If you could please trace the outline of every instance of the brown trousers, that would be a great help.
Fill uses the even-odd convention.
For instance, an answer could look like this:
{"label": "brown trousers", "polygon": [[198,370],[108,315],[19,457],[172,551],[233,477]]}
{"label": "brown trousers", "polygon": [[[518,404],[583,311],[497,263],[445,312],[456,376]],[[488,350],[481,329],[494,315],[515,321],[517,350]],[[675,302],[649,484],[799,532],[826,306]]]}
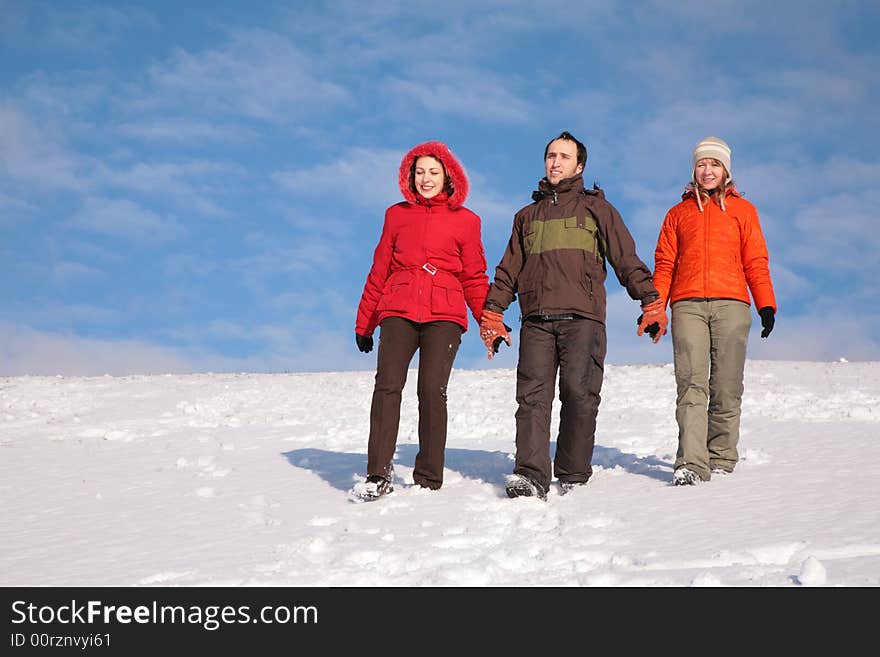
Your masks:
{"label": "brown trousers", "polygon": [[514,473],[528,476],[547,489],[552,479],[549,452],[551,413],[555,390],[557,369],[559,373],[560,420],[556,451],[553,466],[557,479],[574,482],[586,482],[592,474],[591,466],[606,351],[605,325],[590,319],[546,321],[528,319],[522,323],[517,371],[516,452]]}
{"label": "brown trousers", "polygon": [[461,342],[462,328],[454,322],[438,321],[419,324],[399,317],[388,317],[381,322],[376,375],[371,408],[367,474],[390,478],[398,434],[402,393],[406,381],[408,368],[415,352],[419,351],[418,381],[417,386],[419,421],[418,425],[419,451],[416,457],[413,475],[415,483],[427,488],[438,489],[442,486],[447,429],[447,386],[456,354]]}

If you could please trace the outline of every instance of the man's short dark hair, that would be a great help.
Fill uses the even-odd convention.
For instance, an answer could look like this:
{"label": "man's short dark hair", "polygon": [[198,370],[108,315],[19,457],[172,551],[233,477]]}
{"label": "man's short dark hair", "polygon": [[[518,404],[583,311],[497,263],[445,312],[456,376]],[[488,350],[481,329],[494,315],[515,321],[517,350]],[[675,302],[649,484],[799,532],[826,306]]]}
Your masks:
{"label": "man's short dark hair", "polygon": [[546,148],[545,146],[544,159],[546,160],[550,145],[555,141],[560,139],[575,142],[577,149],[577,163],[585,166],[587,158],[587,150],[584,144],[567,131],[563,131],[559,136],[552,139],[548,142]]}

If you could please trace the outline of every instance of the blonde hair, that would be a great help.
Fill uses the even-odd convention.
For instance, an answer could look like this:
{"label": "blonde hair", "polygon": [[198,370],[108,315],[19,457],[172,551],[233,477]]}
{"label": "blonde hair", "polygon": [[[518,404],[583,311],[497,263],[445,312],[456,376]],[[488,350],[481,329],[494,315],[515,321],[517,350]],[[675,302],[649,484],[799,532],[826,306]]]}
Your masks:
{"label": "blonde hair", "polygon": [[736,184],[732,179],[728,170],[724,163],[717,159],[713,158],[709,158],[722,167],[724,174],[723,181],[716,188],[709,190],[701,188],[695,177],[695,169],[692,173],[692,180],[686,187],[686,191],[693,191],[701,213],[703,209],[702,197],[705,196],[706,200],[714,198],[720,206],[722,210],[726,210],[725,204],[724,200],[728,191],[735,190]]}

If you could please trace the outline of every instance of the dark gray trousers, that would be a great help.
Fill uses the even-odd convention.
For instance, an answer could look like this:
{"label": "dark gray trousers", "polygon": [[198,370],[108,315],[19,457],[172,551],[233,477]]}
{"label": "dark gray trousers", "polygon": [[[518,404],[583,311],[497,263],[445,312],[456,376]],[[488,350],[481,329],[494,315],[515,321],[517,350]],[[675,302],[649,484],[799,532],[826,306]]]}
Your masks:
{"label": "dark gray trousers", "polygon": [[518,407],[516,414],[516,455],[514,473],[528,476],[548,488],[552,477],[549,452],[551,413],[558,370],[559,376],[560,422],[553,468],[558,479],[575,482],[586,482],[592,474],[591,466],[606,351],[605,324],[589,319],[546,321],[526,319],[521,327],[516,392]]}
{"label": "dark gray trousers", "polygon": [[416,457],[413,475],[415,483],[435,490],[442,486],[447,428],[447,386],[454,360],[461,341],[462,328],[454,322],[439,321],[419,324],[399,317],[388,317],[381,322],[375,382],[371,408],[367,474],[390,477],[398,434],[402,393],[406,381],[408,368],[415,352],[419,351],[418,381],[417,386],[419,417],[419,451]]}

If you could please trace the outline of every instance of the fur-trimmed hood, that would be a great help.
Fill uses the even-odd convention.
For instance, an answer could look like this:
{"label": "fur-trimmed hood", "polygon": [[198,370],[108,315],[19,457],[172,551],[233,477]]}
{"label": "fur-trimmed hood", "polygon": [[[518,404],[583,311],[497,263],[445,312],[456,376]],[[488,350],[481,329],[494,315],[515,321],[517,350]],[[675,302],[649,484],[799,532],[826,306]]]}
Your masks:
{"label": "fur-trimmed hood", "polygon": [[445,169],[446,175],[453,185],[454,190],[447,200],[448,207],[453,210],[463,206],[469,191],[468,179],[464,168],[444,143],[437,141],[430,141],[418,145],[411,149],[402,160],[399,170],[399,187],[405,199],[410,203],[415,204],[424,203],[426,199],[411,190],[409,186],[410,172],[415,161],[421,156],[432,156],[441,162]]}

